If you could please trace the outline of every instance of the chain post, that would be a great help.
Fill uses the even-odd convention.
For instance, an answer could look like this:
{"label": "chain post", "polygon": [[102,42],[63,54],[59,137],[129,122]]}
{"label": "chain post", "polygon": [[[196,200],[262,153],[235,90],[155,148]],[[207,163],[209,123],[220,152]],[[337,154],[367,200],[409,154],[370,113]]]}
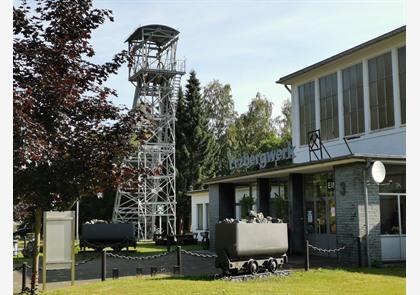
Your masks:
{"label": "chain post", "polygon": [[169,235],[166,236],[167,248],[167,252],[170,252],[171,248],[171,243],[170,242]]}
{"label": "chain post", "polygon": [[305,271],[308,271],[309,269],[309,242],[310,241],[306,240],[305,253]]}
{"label": "chain post", "polygon": [[27,266],[27,262],[23,262],[22,267],[22,294],[26,289],[26,282]]}
{"label": "chain post", "polygon": [[361,242],[361,238],[360,235],[357,239],[358,253],[358,266],[361,267],[362,267],[362,251]]}
{"label": "chain post", "polygon": [[102,251],[101,271],[101,280],[104,281],[106,280],[106,251],[104,248]]}
{"label": "chain post", "polygon": [[181,274],[182,267],[181,252],[181,246],[177,246],[177,265],[179,268],[179,274]]}
{"label": "chain post", "polygon": [[115,279],[119,279],[119,269],[117,268],[113,268],[112,273],[112,278]]}

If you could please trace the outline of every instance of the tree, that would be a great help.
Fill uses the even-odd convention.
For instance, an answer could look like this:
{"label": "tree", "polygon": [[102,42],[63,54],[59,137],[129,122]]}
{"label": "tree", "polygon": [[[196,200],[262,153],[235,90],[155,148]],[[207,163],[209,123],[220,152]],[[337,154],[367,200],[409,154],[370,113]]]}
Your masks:
{"label": "tree", "polygon": [[246,153],[249,154],[253,154],[278,147],[281,143],[280,137],[278,135],[275,128],[275,121],[271,118],[272,114],[272,108],[273,104],[266,97],[259,93],[257,93],[255,98],[250,102],[248,111],[240,116],[235,122],[235,128],[230,130],[235,138],[236,144],[236,154],[238,155]]}
{"label": "tree", "polygon": [[281,137],[283,142],[290,142],[292,139],[291,127],[292,122],[291,117],[291,112],[292,108],[290,99],[286,99],[283,103],[283,104],[281,108],[281,116],[280,116],[275,119],[279,127],[279,134]]}
{"label": "tree", "polygon": [[218,80],[213,80],[204,88],[203,97],[206,103],[206,107],[209,120],[209,127],[215,137],[215,155],[214,159],[216,167],[216,175],[223,175],[227,174],[229,170],[228,165],[228,159],[233,149],[232,142],[228,132],[229,126],[233,124],[237,116],[237,114],[234,108],[234,103],[231,92],[231,88],[229,84],[222,85]]}
{"label": "tree", "polygon": [[189,158],[190,153],[187,148],[188,142],[185,132],[185,129],[188,125],[186,114],[186,103],[183,94],[182,88],[180,88],[178,92],[178,98],[176,116],[176,126],[175,130],[176,138],[176,151],[175,155],[176,159],[176,180],[177,196],[176,194],[177,201],[176,210],[177,214],[178,232],[182,232],[185,225],[189,225],[190,209],[191,204],[190,197],[186,193],[190,184],[188,173],[189,162],[185,160]]}
{"label": "tree", "polygon": [[200,83],[196,76],[196,72],[192,71],[187,82],[185,96],[181,92],[178,96],[176,130],[176,150],[177,176],[177,201],[184,217],[190,214],[190,198],[186,195],[187,191],[203,188],[203,181],[208,178],[214,176],[215,169],[214,164],[214,138],[209,128],[209,121],[206,111],[205,102],[200,92]]}
{"label": "tree", "polygon": [[200,92],[200,83],[196,76],[196,72],[192,71],[186,85],[185,102],[185,114],[178,113],[181,121],[184,120],[184,125],[182,128],[185,140],[183,151],[188,170],[182,172],[186,177],[185,189],[189,190],[194,189],[198,189],[203,187],[203,181],[207,178],[214,176],[215,167],[214,166],[214,137],[210,131],[208,117],[206,113],[205,102]]}
{"label": "tree", "polygon": [[92,31],[107,20],[113,21],[111,11],[93,8],[91,0],[80,1],[64,0],[59,1],[47,0],[38,0],[34,10],[24,2],[13,10],[14,43],[13,60],[13,127],[14,143],[13,158],[15,219],[29,217],[34,220],[35,238],[33,272],[31,283],[32,292],[36,292],[38,283],[39,251],[42,212],[46,210],[68,210],[77,198],[91,196],[108,189],[113,189],[123,179],[125,174],[150,173],[121,167],[122,159],[134,150],[130,143],[134,136],[140,144],[149,134],[141,122],[146,123],[147,106],[142,105],[130,111],[116,107],[110,102],[109,97],[117,94],[114,90],[104,86],[104,82],[127,60],[127,53],[123,51],[115,55],[111,61],[104,64],[95,64],[91,60],[95,53],[89,42]]}

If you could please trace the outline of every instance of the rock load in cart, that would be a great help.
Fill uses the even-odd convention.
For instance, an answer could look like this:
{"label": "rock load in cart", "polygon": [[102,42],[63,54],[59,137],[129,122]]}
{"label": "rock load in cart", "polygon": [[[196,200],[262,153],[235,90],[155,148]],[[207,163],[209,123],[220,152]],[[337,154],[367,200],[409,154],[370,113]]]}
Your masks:
{"label": "rock load in cart", "polygon": [[224,273],[235,274],[241,272],[246,272],[254,274],[263,269],[273,272],[280,268],[287,260],[286,254],[288,246],[287,223],[282,223],[280,219],[264,218],[261,213],[257,214],[251,211],[249,220],[240,220],[226,219],[216,225],[215,234],[215,248],[217,256],[215,266],[222,269]]}

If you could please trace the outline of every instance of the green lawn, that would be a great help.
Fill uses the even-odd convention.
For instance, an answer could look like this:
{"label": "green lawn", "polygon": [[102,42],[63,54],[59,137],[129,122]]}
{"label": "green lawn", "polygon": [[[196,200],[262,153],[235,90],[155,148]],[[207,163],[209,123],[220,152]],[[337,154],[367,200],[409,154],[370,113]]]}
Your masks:
{"label": "green lawn", "polygon": [[78,285],[66,288],[47,291],[43,294],[53,295],[66,294],[163,294],[241,294],[314,294],[405,294],[406,286],[405,269],[401,267],[378,269],[360,269],[334,270],[324,269],[312,270],[308,272],[295,272],[287,278],[269,278],[243,282],[213,281],[203,278],[193,278],[189,277],[181,278],[161,277],[149,278],[124,278],[89,284]]}

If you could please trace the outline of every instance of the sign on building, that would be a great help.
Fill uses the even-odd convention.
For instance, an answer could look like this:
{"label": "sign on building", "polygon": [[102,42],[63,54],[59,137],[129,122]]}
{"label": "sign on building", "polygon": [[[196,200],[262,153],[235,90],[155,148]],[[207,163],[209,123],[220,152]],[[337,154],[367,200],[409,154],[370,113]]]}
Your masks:
{"label": "sign on building", "polygon": [[75,240],[75,211],[45,211],[43,218],[43,289],[45,289],[46,283],[46,274],[47,270],[71,269],[71,279],[72,285],[74,284],[75,272],[74,239]]}
{"label": "sign on building", "polygon": [[229,159],[229,169],[232,170],[243,168],[248,168],[253,166],[258,165],[260,169],[265,168],[268,163],[292,159],[295,157],[294,151],[295,147],[289,142],[287,147],[273,150],[267,152],[250,155],[246,154],[239,158]]}

